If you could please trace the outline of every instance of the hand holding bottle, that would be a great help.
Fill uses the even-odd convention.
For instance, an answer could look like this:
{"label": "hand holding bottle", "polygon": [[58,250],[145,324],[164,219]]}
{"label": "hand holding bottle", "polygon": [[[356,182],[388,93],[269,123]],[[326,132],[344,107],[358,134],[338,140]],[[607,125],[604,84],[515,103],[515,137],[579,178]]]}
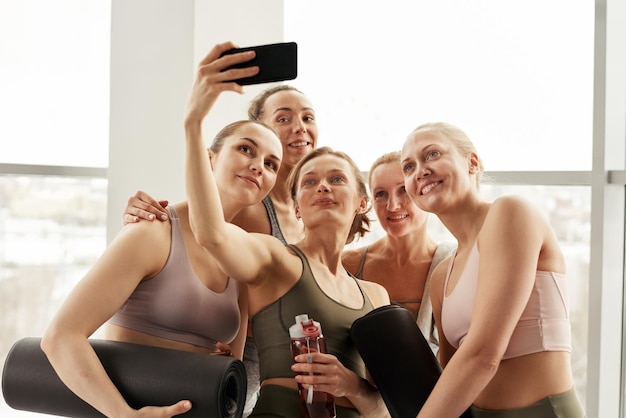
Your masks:
{"label": "hand holding bottle", "polygon": [[[326,344],[322,334],[320,324],[308,318],[308,315],[302,314],[295,317],[295,324],[290,327],[291,349],[294,359],[307,362],[310,367],[314,361],[313,356],[322,353],[326,353]],[[307,382],[307,386],[303,387],[300,382],[298,384],[299,392],[307,414],[307,418],[331,418],[335,417],[335,407],[333,394],[315,389],[315,382]],[[315,372],[309,371],[310,376],[315,377]],[[298,373],[297,369],[293,369]]]}

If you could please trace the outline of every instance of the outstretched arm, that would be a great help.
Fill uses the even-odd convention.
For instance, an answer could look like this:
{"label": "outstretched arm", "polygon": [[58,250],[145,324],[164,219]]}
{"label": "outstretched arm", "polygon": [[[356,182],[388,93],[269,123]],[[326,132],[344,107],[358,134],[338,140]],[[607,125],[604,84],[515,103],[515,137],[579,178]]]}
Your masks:
{"label": "outstretched arm", "polygon": [[[241,69],[233,69],[221,72],[223,69],[231,65],[248,61],[254,57],[254,53],[236,54],[219,59],[219,54],[238,47],[232,41],[216,45],[200,65],[199,74],[199,79],[202,78],[201,82],[207,83],[205,94],[201,102],[195,100],[189,108],[186,122],[192,124],[192,120],[200,123],[214,104],[222,91],[233,91],[242,94],[244,89],[232,80],[252,76],[258,73],[258,67],[254,66]],[[124,225],[142,220],[167,220],[167,213],[163,210],[168,204],[167,200],[157,201],[145,192],[139,191],[134,195],[130,197],[123,215]],[[193,105],[200,105],[198,108]]]}
{"label": "outstretched arm", "polygon": [[[225,91],[242,92],[242,87],[230,80],[252,75],[249,68],[236,70],[221,71],[234,63],[247,61],[253,57],[254,52],[247,52],[219,57],[222,52],[233,47],[232,43],[215,46],[199,64],[196,77],[190,95],[185,120],[186,149],[185,160],[185,180],[188,199],[190,224],[196,240],[213,255],[224,272],[235,279],[246,282],[256,279],[259,275],[259,271],[265,271],[264,266],[273,265],[269,248],[272,240],[279,242],[273,237],[261,234],[250,234],[239,227],[226,221],[218,187],[202,136],[202,122],[220,94]],[[236,73],[247,70],[248,74]]]}

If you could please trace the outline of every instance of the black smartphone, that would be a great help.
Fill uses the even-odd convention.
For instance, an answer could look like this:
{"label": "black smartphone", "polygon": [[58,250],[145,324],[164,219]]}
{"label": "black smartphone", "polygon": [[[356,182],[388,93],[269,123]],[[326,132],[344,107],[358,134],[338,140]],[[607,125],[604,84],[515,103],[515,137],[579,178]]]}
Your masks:
{"label": "black smartphone", "polygon": [[234,68],[244,68],[252,66],[259,66],[259,72],[255,76],[243,78],[235,80],[239,85],[248,85],[265,83],[295,79],[297,76],[297,45],[294,41],[293,42],[278,43],[233,49],[224,52],[220,56],[253,50],[256,52],[256,56],[252,60],[229,67],[222,71]]}

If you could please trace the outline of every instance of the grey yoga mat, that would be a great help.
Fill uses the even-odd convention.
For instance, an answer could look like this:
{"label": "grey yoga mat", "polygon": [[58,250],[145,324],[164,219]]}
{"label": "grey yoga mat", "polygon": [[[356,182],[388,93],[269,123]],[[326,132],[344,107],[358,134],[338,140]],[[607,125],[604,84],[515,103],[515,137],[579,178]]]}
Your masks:
{"label": "grey yoga mat", "polygon": [[[169,405],[183,399],[192,400],[192,409],[180,417],[231,417],[238,418],[242,416],[246,393],[246,379],[245,368],[240,360],[230,357],[188,352],[120,342],[90,339],[90,343],[93,347],[110,377],[130,405],[135,408],[149,405],[160,406]],[[69,390],[58,377],[40,347],[41,338],[28,337],[17,341],[8,353],[2,374],[2,391],[6,403],[14,409],[70,417],[103,417],[100,413]]]}
{"label": "grey yoga mat", "polygon": [[[414,418],[420,410],[434,387],[441,373],[441,367],[425,338],[408,310],[398,305],[387,305],[375,309],[354,322],[351,329],[351,337],[380,393],[392,418]],[[460,418],[472,418],[469,410],[463,414]]]}

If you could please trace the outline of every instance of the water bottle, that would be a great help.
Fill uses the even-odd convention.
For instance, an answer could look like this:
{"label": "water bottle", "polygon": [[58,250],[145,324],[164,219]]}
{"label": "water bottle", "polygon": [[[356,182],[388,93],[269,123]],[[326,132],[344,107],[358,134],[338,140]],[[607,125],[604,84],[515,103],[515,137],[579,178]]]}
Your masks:
{"label": "water bottle", "polygon": [[[307,314],[303,314],[295,316],[295,323],[289,329],[291,341],[291,350],[293,357],[302,354],[306,354],[315,352],[326,353],[326,346],[319,322],[309,319]],[[334,398],[332,395],[325,392],[314,390],[314,386],[310,386],[308,390],[303,389],[299,383],[298,385],[300,397],[306,412],[305,418],[332,418],[336,417]]]}

